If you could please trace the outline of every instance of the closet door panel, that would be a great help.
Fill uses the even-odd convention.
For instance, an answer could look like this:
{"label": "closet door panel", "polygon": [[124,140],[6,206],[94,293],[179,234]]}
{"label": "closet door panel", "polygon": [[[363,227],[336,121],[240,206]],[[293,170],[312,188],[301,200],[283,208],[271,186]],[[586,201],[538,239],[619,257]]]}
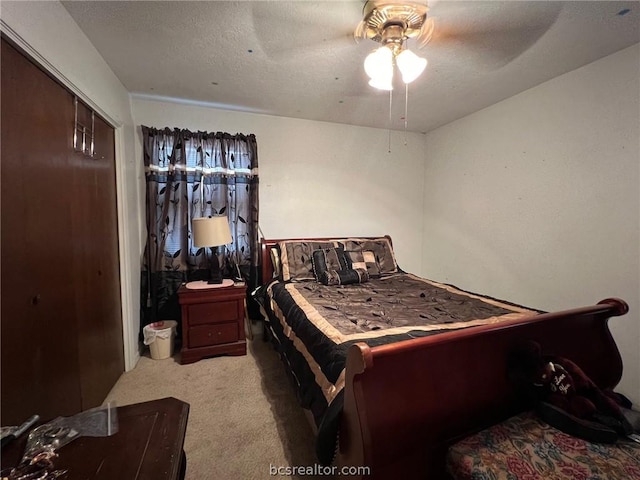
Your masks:
{"label": "closet door panel", "polygon": [[78,354],[74,285],[75,281],[69,250],[76,240],[73,236],[69,206],[74,200],[68,157],[72,128],[67,119],[73,119],[72,96],[3,39],[1,57],[2,114],[1,119],[1,199],[2,205],[1,228],[2,293],[1,312],[1,349],[2,425],[19,424],[35,412],[44,417],[71,414],[80,410]]}
{"label": "closet door panel", "polygon": [[[120,291],[119,258],[117,227],[114,140],[114,130],[101,119],[95,115],[94,124],[95,155],[92,159],[80,153],[73,154],[75,188],[82,193],[83,202],[74,206],[74,231],[77,236],[86,240],[76,251],[74,258],[77,278],[83,279],[76,289],[76,301],[78,317],[78,333],[82,404],[84,409],[100,405],[124,369]],[[80,104],[78,110],[84,110],[84,106]]]}
{"label": "closet door panel", "polygon": [[105,390],[102,401],[113,385],[124,371],[124,357],[120,270],[120,253],[118,235],[118,226],[115,157],[115,130],[101,119],[97,119],[95,124],[96,130],[96,155],[101,166],[98,170],[97,194],[100,205],[109,204],[111,208],[105,209],[97,227],[100,236],[104,245],[109,247],[108,253],[99,257],[99,267],[100,291],[96,296],[101,308],[105,313],[103,328],[105,333],[105,342],[103,346],[102,363],[104,367],[105,384],[101,387]]}

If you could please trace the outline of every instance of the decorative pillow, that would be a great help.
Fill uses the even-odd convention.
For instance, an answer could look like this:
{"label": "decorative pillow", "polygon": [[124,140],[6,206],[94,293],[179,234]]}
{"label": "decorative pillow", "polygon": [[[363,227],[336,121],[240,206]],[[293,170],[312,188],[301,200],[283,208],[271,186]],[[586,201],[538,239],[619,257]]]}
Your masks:
{"label": "decorative pillow", "polygon": [[349,268],[349,263],[345,256],[344,248],[326,248],[315,250],[312,254],[312,268],[316,281],[320,282],[323,274],[328,270],[341,270]]}
{"label": "decorative pillow", "polygon": [[369,280],[367,269],[356,269],[332,270],[327,270],[321,275],[320,282],[326,285],[341,285],[365,283]]}
{"label": "decorative pillow", "polygon": [[281,280],[286,281],[296,281],[315,280],[312,267],[312,254],[314,250],[326,248],[332,248],[336,246],[333,242],[286,240],[278,243],[280,252]]}
{"label": "decorative pillow", "polygon": [[369,250],[363,251],[358,250],[356,251],[346,251],[347,256],[350,261],[350,265],[349,268],[354,269],[363,269],[367,271],[370,278],[377,278],[381,276],[380,268],[373,251]]}
{"label": "decorative pillow", "polygon": [[344,247],[345,251],[371,251],[373,252],[379,268],[382,275],[397,273],[399,271],[390,240],[386,236],[374,239],[351,238],[340,241],[340,244]]}

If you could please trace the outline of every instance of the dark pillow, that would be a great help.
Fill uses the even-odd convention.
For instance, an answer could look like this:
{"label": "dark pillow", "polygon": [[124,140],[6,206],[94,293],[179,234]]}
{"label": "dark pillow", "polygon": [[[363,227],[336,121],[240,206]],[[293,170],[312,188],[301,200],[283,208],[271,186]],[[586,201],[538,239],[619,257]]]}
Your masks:
{"label": "dark pillow", "polygon": [[319,281],[325,285],[341,285],[365,283],[369,280],[369,276],[367,270],[358,268],[359,269],[331,270],[326,270]]}
{"label": "dark pillow", "polygon": [[314,250],[325,248],[332,248],[336,246],[333,242],[319,241],[288,240],[278,242],[280,262],[280,270],[281,280],[286,281],[297,281],[315,280],[312,268],[312,254]]}
{"label": "dark pillow", "polygon": [[313,272],[316,281],[320,282],[324,274],[327,270],[343,270],[349,268],[349,263],[345,256],[344,248],[323,248],[313,251],[311,259]]}
{"label": "dark pillow", "polygon": [[379,278],[381,275],[381,271],[374,252],[369,250],[355,250],[346,252],[350,264],[348,268],[353,269],[364,269],[367,271],[370,278]]}

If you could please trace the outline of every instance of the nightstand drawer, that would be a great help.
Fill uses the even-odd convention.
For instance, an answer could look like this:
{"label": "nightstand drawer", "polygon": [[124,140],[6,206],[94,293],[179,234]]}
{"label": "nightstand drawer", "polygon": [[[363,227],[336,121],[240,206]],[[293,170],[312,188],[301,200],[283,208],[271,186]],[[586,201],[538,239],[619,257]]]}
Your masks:
{"label": "nightstand drawer", "polygon": [[245,309],[246,285],[233,285],[200,289],[196,288],[188,288],[185,284],[179,288],[178,295],[181,307],[182,335],[181,364],[192,363],[206,357],[218,355],[246,355],[245,324]]}
{"label": "nightstand drawer", "polygon": [[234,342],[238,340],[238,325],[237,321],[232,323],[228,323],[204,325],[191,328],[188,333],[189,339],[189,348],[199,347],[225,343]]}
{"label": "nightstand drawer", "polygon": [[238,322],[238,300],[229,300],[227,301],[220,301],[213,303],[206,303],[189,305],[188,309],[189,321],[190,325],[195,325],[213,323]]}

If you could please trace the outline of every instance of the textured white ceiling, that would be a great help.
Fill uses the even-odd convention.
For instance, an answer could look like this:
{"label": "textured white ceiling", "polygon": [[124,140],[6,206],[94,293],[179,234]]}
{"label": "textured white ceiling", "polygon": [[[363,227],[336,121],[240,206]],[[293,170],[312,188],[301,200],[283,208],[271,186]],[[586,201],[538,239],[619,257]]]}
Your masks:
{"label": "textured white ceiling", "polygon": [[[369,87],[362,66],[365,56],[379,44],[367,40],[356,43],[353,38],[354,29],[362,17],[363,1],[200,1],[66,1],[62,3],[128,90],[134,94],[183,99],[235,110],[383,128],[403,129],[405,89],[397,78],[390,115],[389,94]],[[408,130],[426,132],[640,41],[640,1],[438,1],[430,2],[429,15],[436,19],[434,39],[417,54],[427,57],[429,64],[422,76],[409,86]]]}

